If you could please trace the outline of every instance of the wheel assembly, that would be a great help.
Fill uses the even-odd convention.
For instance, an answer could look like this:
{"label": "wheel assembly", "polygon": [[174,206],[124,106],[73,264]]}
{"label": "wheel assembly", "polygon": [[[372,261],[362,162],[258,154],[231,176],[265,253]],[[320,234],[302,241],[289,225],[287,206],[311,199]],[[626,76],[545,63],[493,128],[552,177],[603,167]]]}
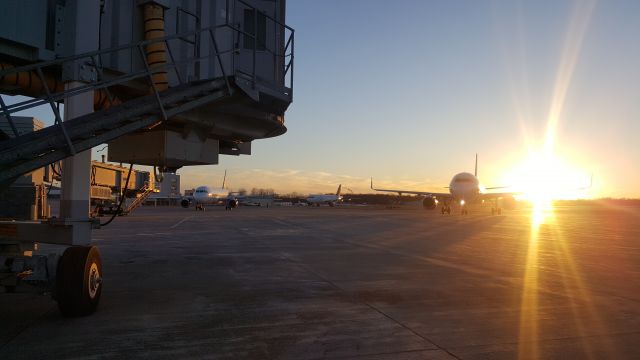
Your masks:
{"label": "wheel assembly", "polygon": [[55,296],[60,310],[63,316],[73,317],[90,315],[96,311],[100,299],[102,288],[102,268],[101,259],[98,250],[95,246],[88,247],[82,246],[73,246],[66,249],[58,263],[55,285]]}

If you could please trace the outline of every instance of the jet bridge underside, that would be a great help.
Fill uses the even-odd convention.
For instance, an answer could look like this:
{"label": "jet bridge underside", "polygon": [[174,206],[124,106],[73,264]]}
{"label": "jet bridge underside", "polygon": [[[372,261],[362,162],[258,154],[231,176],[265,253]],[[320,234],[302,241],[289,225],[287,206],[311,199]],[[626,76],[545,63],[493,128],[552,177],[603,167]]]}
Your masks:
{"label": "jet bridge underside", "polygon": [[242,86],[242,81],[230,76],[229,85],[233,90],[232,94],[223,99],[201,104],[173,117],[161,125],[151,129],[141,129],[109,142],[109,161],[131,163],[175,169],[190,165],[218,164],[218,155],[251,155],[251,141],[283,135],[287,130],[284,124],[284,113],[291,101],[287,88],[275,90],[258,83],[254,86]]}

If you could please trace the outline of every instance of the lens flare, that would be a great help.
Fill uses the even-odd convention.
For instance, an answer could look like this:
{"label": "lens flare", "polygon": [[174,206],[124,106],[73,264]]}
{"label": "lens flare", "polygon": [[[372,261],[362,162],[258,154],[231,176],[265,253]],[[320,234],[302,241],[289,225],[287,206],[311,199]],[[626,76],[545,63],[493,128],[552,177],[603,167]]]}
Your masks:
{"label": "lens flare", "polygon": [[[539,344],[540,337],[539,280],[539,252],[542,245],[540,241],[540,233],[544,226],[555,226],[554,221],[552,203],[553,199],[568,199],[580,197],[576,193],[581,187],[584,173],[571,166],[571,162],[557,155],[556,146],[559,125],[566,102],[568,92],[592,14],[596,4],[596,0],[589,0],[582,2],[576,2],[569,20],[565,40],[557,70],[543,144],[540,150],[529,149],[527,159],[511,173],[511,183],[521,192],[522,196],[533,204],[530,235],[528,245],[521,300],[518,352],[518,359],[539,358],[540,353]],[[568,262],[571,258],[571,254],[567,254]],[[584,296],[589,298],[589,294],[585,292]]]}

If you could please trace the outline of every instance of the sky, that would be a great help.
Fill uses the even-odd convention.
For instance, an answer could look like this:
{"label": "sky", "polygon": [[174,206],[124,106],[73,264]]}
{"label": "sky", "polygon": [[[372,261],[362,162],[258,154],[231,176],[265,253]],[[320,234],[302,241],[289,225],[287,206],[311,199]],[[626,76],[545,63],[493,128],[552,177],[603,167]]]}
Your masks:
{"label": "sky", "polygon": [[[640,197],[640,147],[636,139],[640,129],[640,2],[632,0],[582,1],[543,0],[529,1],[408,1],[346,0],[336,1],[291,0],[287,2],[287,23],[295,29],[295,78],[294,101],[284,117],[288,132],[280,137],[254,141],[251,156],[221,156],[219,165],[180,168],[183,190],[201,185],[220,185],[225,168],[230,188],[272,188],[279,192],[332,193],[339,184],[355,192],[368,192],[370,177],[375,178],[375,185],[441,192],[456,172],[473,171],[475,153],[479,153],[479,177],[484,186],[507,186],[519,179],[513,174],[530,172],[522,167],[530,152],[542,149],[551,138],[554,155],[574,171],[570,181],[583,187],[593,175],[592,197]],[[565,178],[557,168],[545,167],[544,163],[534,171],[557,173]]]}
{"label": "sky", "polygon": [[555,153],[584,175],[579,186],[583,186],[592,173],[594,196],[640,197],[640,148],[636,141],[640,128],[640,1],[371,1],[324,1],[300,0],[287,2],[287,23],[296,29],[294,102],[286,114],[287,133],[278,138],[255,141],[251,157],[222,157],[220,166],[182,169],[183,185],[218,184],[226,167],[231,187],[272,187],[279,191],[332,192],[339,182],[356,192],[367,191],[371,176],[379,186],[402,186],[415,189],[436,190],[446,186],[455,172],[473,171],[474,154],[479,152],[479,176],[485,186],[504,186],[509,172],[527,157],[528,149],[542,147],[551,113],[556,114]]}

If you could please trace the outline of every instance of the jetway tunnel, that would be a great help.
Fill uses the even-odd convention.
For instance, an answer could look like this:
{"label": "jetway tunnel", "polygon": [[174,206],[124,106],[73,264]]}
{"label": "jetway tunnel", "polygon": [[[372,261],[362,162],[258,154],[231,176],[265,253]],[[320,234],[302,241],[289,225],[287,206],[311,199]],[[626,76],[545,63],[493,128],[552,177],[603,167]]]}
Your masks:
{"label": "jetway tunnel", "polygon": [[[284,115],[293,98],[294,30],[285,24],[286,0],[130,0],[116,1],[84,0],[23,2],[15,0],[4,2],[0,14],[0,94],[27,96],[19,99],[0,96],[0,115],[9,125],[0,135],[0,188],[5,189],[18,177],[58,161],[64,161],[60,218],[28,222],[0,222],[0,258],[16,265],[0,268],[0,285],[13,290],[18,282],[45,283],[52,287],[64,315],[86,315],[94,312],[99,299],[102,279],[99,253],[91,244],[91,231],[100,227],[100,220],[88,216],[90,148],[109,143],[108,159],[115,162],[153,166],[172,171],[183,166],[219,163],[219,155],[251,155],[251,141],[279,136],[285,133]],[[43,105],[51,109],[53,125],[25,134],[16,132],[13,116]],[[41,257],[35,254],[39,243],[51,243],[69,247],[61,253]],[[85,262],[88,267],[80,271],[70,264]],[[64,114],[59,109],[60,103],[65,105]]]}

